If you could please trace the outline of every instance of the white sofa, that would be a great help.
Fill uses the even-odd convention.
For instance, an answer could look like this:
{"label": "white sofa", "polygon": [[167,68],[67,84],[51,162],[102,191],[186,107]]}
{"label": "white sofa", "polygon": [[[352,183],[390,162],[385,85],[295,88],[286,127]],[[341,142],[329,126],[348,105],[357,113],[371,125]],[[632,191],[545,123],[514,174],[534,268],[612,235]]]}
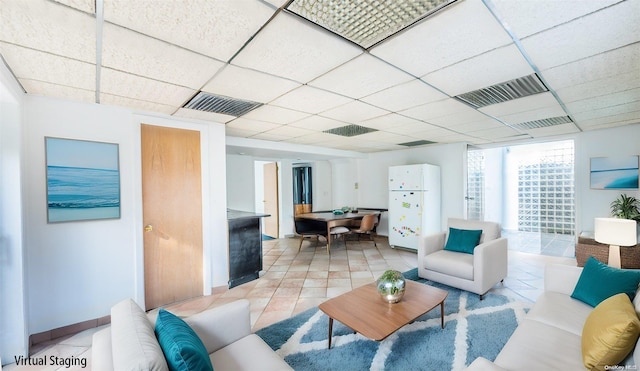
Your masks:
{"label": "white sofa", "polygon": [[501,236],[501,227],[499,223],[484,221],[476,221],[461,219],[449,218],[447,227],[465,230],[482,230],[479,244],[475,248],[473,254],[444,250],[450,230],[425,236],[419,240],[418,253],[418,275],[423,278],[478,294],[480,298],[497,283],[501,281],[507,276],[508,264],[508,240]]}
{"label": "white sofa", "polygon": [[[241,299],[222,306],[206,310],[186,318],[185,322],[191,327],[202,341],[208,353],[215,371],[232,370],[293,370],[261,338],[251,332],[249,300]],[[154,333],[154,317],[146,313],[130,298],[113,306],[111,310],[111,325],[94,334],[92,348],[92,370],[100,371],[105,370],[169,370],[166,361]]]}
{"label": "white sofa", "polygon": [[[584,370],[581,342],[581,338],[585,321],[594,308],[571,297],[583,268],[574,266],[552,264],[545,266],[544,291],[521,322],[493,362],[479,357],[468,366],[467,371],[539,370]],[[640,346],[636,343],[635,351],[621,364],[626,365],[640,364]],[[640,311],[639,294],[633,302],[636,312]],[[636,369],[635,366],[626,369]]]}

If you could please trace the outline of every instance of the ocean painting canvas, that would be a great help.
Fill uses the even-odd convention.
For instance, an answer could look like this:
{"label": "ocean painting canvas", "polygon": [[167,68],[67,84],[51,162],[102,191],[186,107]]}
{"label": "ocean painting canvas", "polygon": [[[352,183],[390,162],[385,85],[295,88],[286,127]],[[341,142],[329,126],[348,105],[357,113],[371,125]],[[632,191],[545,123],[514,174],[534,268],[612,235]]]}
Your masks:
{"label": "ocean painting canvas", "polygon": [[639,156],[627,156],[625,157],[607,157],[591,158],[591,168],[590,172],[591,180],[591,188],[596,189],[638,189],[639,183]]}
{"label": "ocean painting canvas", "polygon": [[120,182],[118,144],[57,138],[45,137],[47,176],[47,210],[49,223],[85,220],[110,219],[120,218]]}

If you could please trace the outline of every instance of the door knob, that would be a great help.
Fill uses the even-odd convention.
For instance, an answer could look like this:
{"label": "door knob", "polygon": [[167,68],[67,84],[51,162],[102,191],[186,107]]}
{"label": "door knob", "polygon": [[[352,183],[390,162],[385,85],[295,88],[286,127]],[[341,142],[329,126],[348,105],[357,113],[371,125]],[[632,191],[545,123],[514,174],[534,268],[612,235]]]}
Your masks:
{"label": "door knob", "polygon": [[150,224],[149,224],[145,226],[144,229],[145,232],[149,232],[153,231],[153,226]]}

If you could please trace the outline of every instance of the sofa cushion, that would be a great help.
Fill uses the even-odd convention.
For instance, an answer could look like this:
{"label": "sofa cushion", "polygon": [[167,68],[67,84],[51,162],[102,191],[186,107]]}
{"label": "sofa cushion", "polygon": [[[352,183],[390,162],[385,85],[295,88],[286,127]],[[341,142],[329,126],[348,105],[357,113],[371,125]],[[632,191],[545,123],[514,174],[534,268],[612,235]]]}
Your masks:
{"label": "sofa cushion", "polygon": [[590,370],[604,370],[608,366],[618,365],[634,348],[640,334],[640,321],[628,296],[624,293],[620,293],[605,300],[596,306],[586,320],[583,332],[581,344],[584,365]]}
{"label": "sofa cushion", "polygon": [[292,368],[267,345],[261,338],[254,334],[251,334],[211,354],[210,358],[214,368],[218,370],[259,370],[263,371],[292,370]]}
{"label": "sofa cushion", "polygon": [[616,294],[623,293],[627,294],[630,299],[634,298],[640,279],[640,270],[630,270],[614,268],[598,261],[597,259],[590,257],[587,261],[576,285],[571,297],[582,301],[594,307],[604,300]]}
{"label": "sofa cushion", "polygon": [[473,281],[474,278],[473,255],[469,254],[462,254],[445,250],[441,250],[428,255],[424,260],[424,268],[436,272]]}
{"label": "sofa cushion", "polygon": [[118,370],[169,370],[161,349],[155,336],[153,327],[149,321],[145,312],[131,299],[127,299],[118,303],[111,308],[111,338],[113,357],[113,369]]}
{"label": "sofa cushion", "polygon": [[444,248],[445,250],[470,254],[473,254],[475,248],[478,244],[483,230],[469,230],[453,228],[450,227],[447,242]]}
{"label": "sofa cushion", "polygon": [[572,333],[581,337],[585,322],[589,314],[593,311],[593,307],[583,302],[572,298],[568,295],[555,292],[545,291],[539,296],[534,305],[529,311],[526,318],[529,320],[541,322]]}
{"label": "sofa cushion", "polygon": [[175,315],[161,308],[156,321],[155,331],[160,345],[171,370],[192,371],[200,371],[213,370],[211,362],[205,346],[188,324]]}

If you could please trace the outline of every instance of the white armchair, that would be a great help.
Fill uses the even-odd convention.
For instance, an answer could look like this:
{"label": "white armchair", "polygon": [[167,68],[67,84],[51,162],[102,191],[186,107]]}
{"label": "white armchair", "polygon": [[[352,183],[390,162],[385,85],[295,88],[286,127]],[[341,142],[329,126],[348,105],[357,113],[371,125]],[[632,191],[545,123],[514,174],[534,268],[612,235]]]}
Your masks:
{"label": "white armchair", "polygon": [[[447,231],[422,237],[419,242],[418,251],[418,275],[423,278],[475,293],[480,295],[480,299],[497,283],[502,281],[507,276],[508,254],[508,240],[501,236],[500,223],[449,218]],[[473,250],[473,254],[444,250],[449,233],[449,228],[468,230],[482,230],[479,243]]]}

